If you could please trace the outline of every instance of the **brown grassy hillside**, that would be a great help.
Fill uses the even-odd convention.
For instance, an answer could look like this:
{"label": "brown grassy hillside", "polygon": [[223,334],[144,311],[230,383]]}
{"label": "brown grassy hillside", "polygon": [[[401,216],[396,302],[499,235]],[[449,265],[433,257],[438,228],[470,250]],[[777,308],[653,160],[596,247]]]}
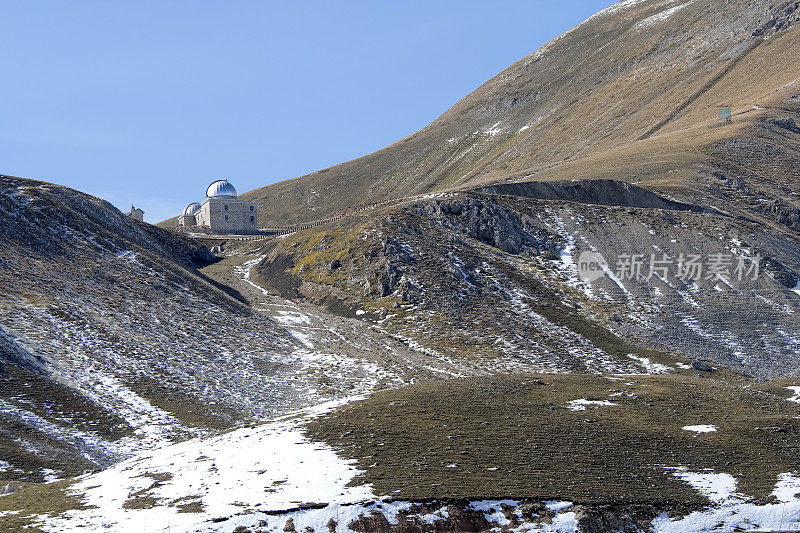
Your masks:
{"label": "brown grassy hillside", "polygon": [[[664,185],[682,185],[703,165],[741,164],[727,151],[717,149],[722,142],[744,136],[770,144],[772,132],[763,129],[761,120],[782,120],[797,112],[800,74],[796,3],[771,0],[718,2],[710,1],[643,0],[619,2],[506,69],[452,107],[424,129],[384,149],[352,161],[246,193],[261,204],[261,224],[272,225],[311,220],[362,203],[506,179],[566,179],[574,177],[606,177]],[[716,114],[720,105],[730,105],[736,114],[734,125],[719,129]],[[797,140],[779,139],[796,150]]]}

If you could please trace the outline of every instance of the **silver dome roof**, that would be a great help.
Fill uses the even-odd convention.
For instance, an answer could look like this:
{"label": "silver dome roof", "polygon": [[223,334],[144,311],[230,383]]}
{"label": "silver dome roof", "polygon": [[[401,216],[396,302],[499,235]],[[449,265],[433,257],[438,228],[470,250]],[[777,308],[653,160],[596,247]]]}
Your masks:
{"label": "silver dome roof", "polygon": [[197,202],[193,202],[186,207],[183,212],[184,215],[192,216],[197,214],[200,210],[201,208],[201,204]]}
{"label": "silver dome roof", "polygon": [[226,180],[217,180],[209,185],[206,192],[206,197],[210,198],[213,197],[237,197],[237,192],[233,185]]}

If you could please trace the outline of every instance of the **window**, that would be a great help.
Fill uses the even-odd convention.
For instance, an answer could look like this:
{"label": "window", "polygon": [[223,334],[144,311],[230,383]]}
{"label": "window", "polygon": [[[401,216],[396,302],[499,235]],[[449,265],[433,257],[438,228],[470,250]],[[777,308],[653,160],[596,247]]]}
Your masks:
{"label": "window", "polygon": [[224,206],[224,210],[227,211],[229,206],[227,205],[229,204],[225,204]]}
{"label": "window", "polygon": [[228,221],[229,217],[227,214],[225,215],[224,216],[225,221]]}
{"label": "window", "polygon": [[256,206],[251,205],[249,208],[249,209],[252,213],[254,211],[254,207]]}
{"label": "window", "polygon": [[252,225],[255,221],[255,220],[254,216],[250,216],[250,222]]}

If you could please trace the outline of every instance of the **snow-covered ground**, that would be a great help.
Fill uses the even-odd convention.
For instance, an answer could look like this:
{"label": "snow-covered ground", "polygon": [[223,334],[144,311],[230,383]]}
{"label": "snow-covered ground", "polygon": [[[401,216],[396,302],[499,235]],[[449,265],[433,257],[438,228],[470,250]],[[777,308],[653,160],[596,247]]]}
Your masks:
{"label": "snow-covered ground", "polygon": [[709,472],[691,472],[682,467],[674,470],[675,475],[709,498],[713,505],[707,510],[694,512],[682,518],[672,520],[664,513],[652,522],[652,528],[657,533],[713,532],[756,531],[800,531],[800,499],[796,498],[800,491],[800,477],[795,473],[784,473],[779,476],[772,494],[776,503],[760,504],[753,502],[751,498],[736,492],[738,480],[730,474]]}
{"label": "snow-covered ground", "polygon": [[641,356],[637,356],[634,354],[628,354],[627,357],[636,361],[640,363],[644,368],[647,373],[654,374],[670,373],[673,369],[671,367],[661,364],[653,362],[648,358]]}
{"label": "snow-covered ground", "polygon": [[[80,528],[84,531],[217,531],[223,526],[208,520],[225,518],[225,529],[266,517],[264,512],[294,509],[310,503],[343,506],[375,499],[370,485],[347,486],[359,472],[350,462],[340,459],[329,446],[309,441],[300,430],[305,422],[338,406],[345,401],[333,401],[284,417],[273,423],[251,428],[244,428],[211,438],[191,440],[156,450],[125,461],[95,475],[83,478],[70,489],[84,498],[90,509],[72,511],[54,519],[43,519],[38,526],[47,531],[68,531]],[[181,505],[192,505],[202,512],[181,512]],[[137,501],[148,502],[136,509]]]}
{"label": "snow-covered ground", "polygon": [[[86,531],[198,532],[231,531],[238,527],[281,532],[290,522],[297,531],[325,531],[334,523],[338,532],[349,532],[357,519],[382,515],[390,525],[398,523],[401,512],[430,524],[449,520],[446,502],[425,511],[411,502],[391,500],[388,495],[376,494],[371,485],[351,482],[361,472],[352,461],[342,459],[327,444],[310,441],[303,433],[304,424],[355,398],[326,403],[294,413],[265,425],[241,429],[210,438],[198,438],[143,454],[99,473],[81,478],[69,491],[83,498],[88,508],[68,512],[56,517],[38,517],[36,525],[47,532]],[[652,523],[653,530],[660,533],[685,532],[731,532],[742,529],[763,531],[776,530],[800,530],[800,477],[792,472],[779,475],[772,493],[775,502],[760,504],[737,491],[738,480],[727,472],[691,471],[684,467],[675,467],[672,474],[709,498],[709,508],[681,517],[658,516]],[[470,502],[467,508],[482,513],[487,522],[499,530],[564,533],[577,531],[576,510],[570,502],[546,502],[547,509],[555,514],[551,520],[541,522],[523,518],[519,501],[514,500]],[[570,403],[580,408],[615,405],[610,402],[580,399]],[[689,431],[708,431],[709,425],[684,427]]]}
{"label": "snow-covered ground", "polygon": [[[35,525],[47,532],[87,531],[196,532],[231,531],[240,526],[265,531],[285,531],[288,522],[298,531],[326,531],[333,522],[339,532],[354,531],[348,526],[360,517],[382,514],[390,524],[397,524],[399,513],[413,514],[426,523],[444,522],[449,519],[446,502],[435,511],[415,512],[415,503],[391,500],[385,495],[377,495],[370,484],[350,483],[360,472],[351,461],[342,459],[327,444],[310,441],[303,433],[303,424],[355,398],[326,403],[285,416],[270,424],[237,430],[215,437],[186,441],[129,459],[95,475],[84,476],[68,490],[85,501],[86,509],[69,511],[56,517],[39,516]],[[549,523],[527,522],[517,508],[520,502],[512,500],[471,502],[466,510],[479,511],[488,523],[499,528],[512,524],[507,515],[509,508],[520,525],[512,531],[571,532],[577,529],[576,515],[570,502],[544,502],[553,516]]]}

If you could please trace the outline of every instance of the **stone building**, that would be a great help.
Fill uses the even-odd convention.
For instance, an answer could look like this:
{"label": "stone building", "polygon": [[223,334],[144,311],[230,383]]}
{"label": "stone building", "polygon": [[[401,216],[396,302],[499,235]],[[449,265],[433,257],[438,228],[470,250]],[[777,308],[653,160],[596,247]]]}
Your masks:
{"label": "stone building", "polygon": [[253,202],[249,202],[238,198],[236,188],[226,180],[217,180],[209,185],[206,191],[206,199],[201,203],[195,202],[188,205],[178,219],[179,226],[196,226],[212,233],[227,234],[250,234],[258,232],[258,220],[257,205]]}
{"label": "stone building", "polygon": [[193,226],[197,225],[196,215],[200,211],[202,206],[199,202],[193,202],[186,207],[183,212],[178,218],[178,222],[180,226]]}
{"label": "stone building", "polygon": [[138,208],[135,208],[132,204],[130,211],[125,214],[131,218],[139,221],[143,221],[143,219],[144,211]]}

